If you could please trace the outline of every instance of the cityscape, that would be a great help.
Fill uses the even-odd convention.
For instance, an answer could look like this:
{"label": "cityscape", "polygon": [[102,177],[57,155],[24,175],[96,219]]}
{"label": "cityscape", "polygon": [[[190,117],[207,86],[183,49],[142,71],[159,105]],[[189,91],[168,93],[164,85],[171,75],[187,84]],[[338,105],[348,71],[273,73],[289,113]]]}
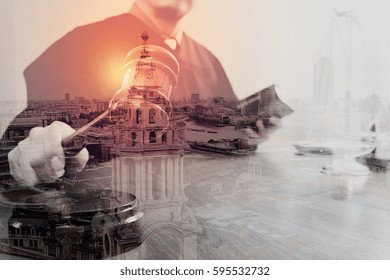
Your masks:
{"label": "cityscape", "polygon": [[[1,230],[0,247],[1,251],[25,257],[49,259],[156,258],[197,258],[198,254],[196,247],[199,230],[192,208],[188,207],[187,186],[194,186],[203,191],[205,183],[209,184],[204,191],[222,191],[222,179],[217,175],[239,163],[241,168],[236,169],[242,176],[246,171],[261,175],[261,163],[251,166],[249,156],[254,153],[265,130],[273,128],[271,115],[284,116],[293,111],[280,101],[273,86],[258,92],[240,103],[219,97],[203,100],[200,94],[194,93],[189,101],[171,103],[160,96],[149,76],[153,76],[146,64],[139,63],[139,73],[129,91],[127,99],[115,109],[111,110],[110,100],[88,100],[83,97],[74,97],[69,93],[64,93],[64,99],[57,101],[29,101],[28,106],[11,123],[1,139]],[[55,122],[61,122],[81,131],[66,144],[65,150],[71,146],[74,150],[88,149],[89,157],[85,170],[79,173],[67,173],[62,178],[42,180],[36,189],[22,188],[10,175],[7,155],[13,149],[17,148],[19,143],[28,137],[33,128],[50,126]],[[93,126],[83,131],[83,127],[93,122]],[[101,114],[109,111],[108,116],[100,119]],[[138,79],[145,81],[140,85],[136,85]],[[176,248],[178,239],[183,246]],[[163,238],[165,245],[159,244]],[[143,56],[148,54],[145,48]]]}
{"label": "cityscape", "polygon": [[[387,103],[379,104],[379,96],[374,92],[361,97],[352,95],[349,87],[339,95],[334,92],[334,67],[330,57],[321,57],[313,67],[314,85],[312,103],[290,100],[287,105],[279,98],[276,85],[272,85],[239,101],[217,96],[205,99],[201,92],[191,94],[189,100],[170,100],[169,95],[180,67],[168,67],[170,76],[158,71],[158,63],[154,63],[146,43],[149,37],[147,33],[141,33],[144,44],[136,49],[140,52],[135,65],[135,76],[110,99],[91,99],[65,91],[61,100],[29,100],[26,107],[11,121],[3,111],[1,127],[5,132],[0,140],[0,252],[18,258],[59,259],[265,259],[330,258],[365,258],[386,257],[389,249],[385,246],[373,254],[370,244],[371,238],[386,243],[386,238],[379,223],[370,225],[375,230],[368,237],[362,230],[363,226],[344,216],[344,223],[338,223],[338,211],[345,211],[343,201],[358,212],[369,203],[369,197],[360,197],[369,185],[379,194],[387,192],[381,187],[388,182],[387,170],[389,159],[377,158],[376,133],[382,120],[376,116],[380,107],[386,111],[388,107]],[[42,178],[36,186],[26,187],[11,176],[8,158],[9,152],[19,148],[18,143],[27,139],[33,129],[51,126],[61,121],[76,131],[62,141],[66,160],[65,175],[58,178]],[[334,173],[327,177],[322,173],[338,171],[327,167],[339,159],[360,162],[371,176],[363,177]],[[314,145],[296,144],[303,134],[310,140],[337,138],[336,148]],[[72,170],[72,158],[86,147],[89,158],[83,171]],[[357,148],[345,157],[340,142],[357,132]],[[330,237],[321,235],[324,230],[344,241],[332,246]],[[388,209],[386,195],[378,201],[376,207]],[[367,224],[377,212],[371,211],[365,216]],[[350,240],[349,227],[356,229],[355,236]],[[290,115],[285,126],[279,120]],[[125,93],[126,97],[115,99],[118,93]],[[383,220],[386,225],[388,217],[378,216]],[[126,61],[126,65],[132,65],[133,61]],[[299,110],[295,113],[289,106]]]}
{"label": "cityscape", "polygon": [[[48,186],[61,194],[51,198],[62,206],[58,208],[49,208],[43,213],[25,218],[26,208],[3,208],[0,232],[0,250],[24,258],[63,259],[175,259],[232,258],[296,258],[295,251],[301,242],[292,236],[272,236],[273,230],[266,226],[271,239],[263,241],[264,227],[256,225],[259,215],[254,209],[259,205],[272,208],[297,203],[305,196],[320,190],[320,186],[330,182],[323,182],[313,189],[285,196],[272,188],[281,184],[282,178],[275,177],[280,171],[269,165],[272,158],[263,157],[269,148],[260,145],[263,159],[259,158],[256,151],[265,136],[278,128],[274,118],[288,115],[293,111],[279,99],[274,85],[239,101],[225,99],[221,97],[202,99],[201,93],[193,93],[190,100],[176,101],[168,105],[155,96],[145,95],[142,99],[147,101],[137,109],[124,106],[117,109],[72,140],[72,146],[78,149],[86,147],[89,153],[89,160],[84,171],[75,175],[47,182]],[[0,141],[1,163],[0,185],[6,199],[14,197],[9,188],[17,185],[9,173],[7,155],[21,141],[26,138],[33,127],[45,127],[56,121],[66,123],[76,130],[83,127],[110,108],[110,100],[88,99],[65,92],[62,100],[30,100],[28,105],[11,123]],[[334,131],[342,131],[343,127],[337,124],[337,118],[345,112],[345,99],[336,100],[332,95],[332,66],[329,61],[321,59],[313,70],[317,74],[320,68],[326,69],[330,76],[325,79],[330,83],[322,84],[320,75],[313,91],[318,104],[314,106],[293,100],[288,102],[293,108],[315,112],[314,119],[318,124],[325,115]],[[93,210],[88,215],[75,218],[70,215],[56,221],[55,216],[80,211],[75,205],[94,203],[111,210],[117,199],[124,203],[132,195],[122,214]],[[374,93],[369,99],[351,101],[350,108],[355,111],[365,127],[371,124],[371,116],[377,105],[377,98]],[[385,175],[387,161],[378,160],[371,154],[358,159],[381,177]],[[331,196],[338,200],[345,200],[355,192],[344,189],[331,189]],[[311,159],[296,156],[298,171],[309,176],[304,163]],[[311,133],[323,136],[322,130],[329,127],[318,125],[310,127]],[[275,246],[280,238],[285,249],[276,254],[269,246]],[[40,193],[27,193],[29,201],[43,201]],[[270,206],[261,204],[266,193],[274,197]],[[168,114],[162,114],[152,105],[159,102]],[[71,194],[70,188],[84,192],[83,198]],[[62,197],[65,192],[78,203],[72,204]],[[344,251],[338,251],[339,257],[349,257]],[[243,241],[240,246],[234,243],[234,238]],[[270,249],[260,255],[261,247]],[[245,220],[249,221],[250,226],[242,227]],[[324,94],[328,99],[318,101]],[[9,122],[8,118],[1,118],[4,123]],[[316,175],[316,179],[322,182],[323,178]],[[328,116],[331,107],[333,118]],[[331,106],[321,106],[332,101]]]}

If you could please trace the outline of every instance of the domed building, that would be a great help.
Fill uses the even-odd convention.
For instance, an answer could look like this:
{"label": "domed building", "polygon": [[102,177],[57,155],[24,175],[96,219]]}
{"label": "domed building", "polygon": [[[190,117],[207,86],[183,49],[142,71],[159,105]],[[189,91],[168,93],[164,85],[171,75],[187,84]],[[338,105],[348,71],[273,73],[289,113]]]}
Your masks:
{"label": "domed building", "polygon": [[[192,212],[185,204],[183,156],[186,143],[184,134],[185,124],[183,120],[174,120],[171,115],[172,107],[169,98],[169,85],[164,85],[165,71],[171,72],[158,65],[163,59],[156,60],[152,55],[153,46],[146,45],[146,39],[144,45],[139,50],[139,55],[135,63],[128,61],[129,64],[134,66],[135,73],[132,81],[127,89],[127,96],[121,104],[111,115],[117,121],[113,133],[115,140],[114,146],[111,150],[112,164],[112,187],[117,191],[130,192],[136,196],[145,214],[141,226],[141,238],[143,243],[140,249],[132,253],[133,257],[127,255],[122,258],[135,258],[146,259],[150,258],[161,259],[169,258],[173,259],[192,258],[196,257],[196,222]],[[159,240],[165,236],[169,236],[171,240],[175,240],[176,249],[172,251],[169,245],[164,248]],[[150,250],[154,245],[157,241],[161,245],[154,251]],[[187,246],[191,243],[195,246]],[[190,248],[190,253],[186,251]],[[169,59],[173,59],[167,55]]]}

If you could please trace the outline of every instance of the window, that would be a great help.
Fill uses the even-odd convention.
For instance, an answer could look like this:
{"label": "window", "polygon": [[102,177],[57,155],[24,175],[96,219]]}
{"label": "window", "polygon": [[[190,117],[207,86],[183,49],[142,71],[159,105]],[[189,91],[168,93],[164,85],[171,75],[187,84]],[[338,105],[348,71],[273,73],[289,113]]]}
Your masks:
{"label": "window", "polygon": [[14,239],[13,243],[15,247],[16,246],[21,247],[23,246],[23,239]]}
{"label": "window", "polygon": [[132,146],[136,145],[136,140],[137,136],[135,132],[131,132],[131,134]]}
{"label": "window", "polygon": [[138,124],[142,124],[142,113],[141,109],[138,108],[136,111],[136,123]]}
{"label": "window", "polygon": [[149,135],[149,143],[156,143],[156,133],[155,131],[151,131]]}
{"label": "window", "polygon": [[5,239],[1,239],[1,242],[5,244],[8,244],[9,240],[4,238]]}
{"label": "window", "polygon": [[31,235],[36,235],[36,230],[33,226],[30,230]]}
{"label": "window", "polygon": [[167,142],[167,136],[165,131],[162,135],[162,142],[165,143]]}
{"label": "window", "polygon": [[155,109],[150,109],[149,112],[149,123],[155,123],[156,121],[156,116]]}

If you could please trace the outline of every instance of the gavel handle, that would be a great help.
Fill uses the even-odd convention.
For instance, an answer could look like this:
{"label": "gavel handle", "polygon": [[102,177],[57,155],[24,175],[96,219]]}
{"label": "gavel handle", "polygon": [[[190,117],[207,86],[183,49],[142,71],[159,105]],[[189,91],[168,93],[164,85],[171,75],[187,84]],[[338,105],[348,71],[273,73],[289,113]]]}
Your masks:
{"label": "gavel handle", "polygon": [[75,131],[70,135],[69,136],[64,138],[61,143],[62,145],[65,149],[71,147],[73,147],[73,139],[80,134],[88,130],[88,129],[102,119],[111,111],[108,109],[105,111],[93,120],[83,126]]}

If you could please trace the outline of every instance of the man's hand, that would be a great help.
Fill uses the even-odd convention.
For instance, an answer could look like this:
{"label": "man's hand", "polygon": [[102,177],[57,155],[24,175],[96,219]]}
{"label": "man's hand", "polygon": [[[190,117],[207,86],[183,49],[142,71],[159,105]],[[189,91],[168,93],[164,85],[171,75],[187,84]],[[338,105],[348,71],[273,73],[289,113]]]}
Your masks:
{"label": "man's hand", "polygon": [[258,119],[256,122],[256,127],[257,127],[256,131],[251,128],[246,128],[245,131],[247,135],[248,136],[253,139],[254,139],[254,142],[258,145],[267,140],[268,140],[270,133],[271,133],[275,130],[281,126],[281,122],[279,118],[271,117],[270,118],[264,119]]}
{"label": "man's hand", "polygon": [[[61,143],[64,138],[72,134],[75,131],[71,127],[64,123],[56,121],[44,128],[40,127],[33,128],[30,132],[29,136],[18,144],[8,155],[11,174],[18,183],[31,187],[38,183],[50,179],[57,179],[64,175],[65,171],[65,160],[64,151]],[[88,151],[85,147],[75,157],[74,161],[77,166],[71,166],[80,171],[85,167],[89,157]]]}

